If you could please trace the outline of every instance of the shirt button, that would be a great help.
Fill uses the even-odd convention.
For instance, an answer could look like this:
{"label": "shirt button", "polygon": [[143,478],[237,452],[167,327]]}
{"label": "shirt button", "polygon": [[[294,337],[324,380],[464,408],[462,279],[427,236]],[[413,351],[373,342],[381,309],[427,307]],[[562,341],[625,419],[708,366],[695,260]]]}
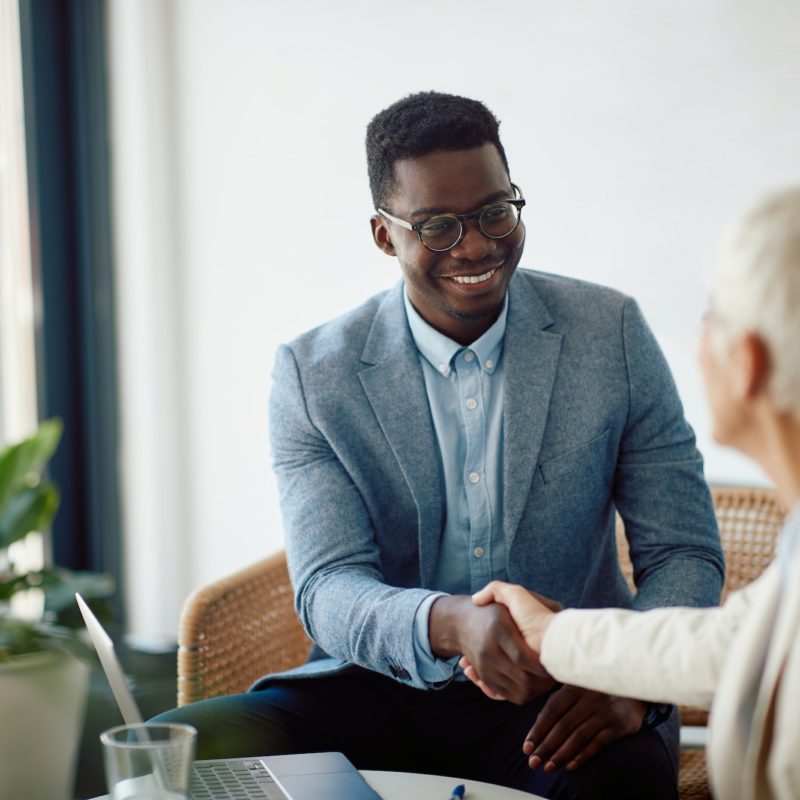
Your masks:
{"label": "shirt button", "polygon": [[472,472],[468,474],[468,479],[471,483],[475,484],[479,482],[480,478],[479,474],[476,472]]}
{"label": "shirt button", "polygon": [[438,366],[438,370],[443,374],[447,373],[447,368],[446,364],[439,364]]}
{"label": "shirt button", "polygon": [[470,351],[467,351],[464,356],[464,358],[467,362],[471,362],[475,358],[474,354]]}
{"label": "shirt button", "polygon": [[484,548],[480,547],[476,547],[475,549],[474,547],[473,553],[476,558],[480,558],[483,557],[484,553],[485,553]]}
{"label": "shirt button", "polygon": [[485,363],[485,367],[488,369],[492,369],[494,366],[494,361],[490,359],[487,359]]}
{"label": "shirt button", "polygon": [[466,407],[470,410],[474,410],[477,406],[477,401],[473,398],[468,398],[465,403]]}

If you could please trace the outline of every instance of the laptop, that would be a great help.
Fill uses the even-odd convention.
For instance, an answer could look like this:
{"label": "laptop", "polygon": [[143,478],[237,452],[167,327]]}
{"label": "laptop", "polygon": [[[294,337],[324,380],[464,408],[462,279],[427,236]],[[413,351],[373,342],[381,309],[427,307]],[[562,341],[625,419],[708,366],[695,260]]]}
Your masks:
{"label": "laptop", "polygon": [[[381,800],[380,796],[369,786],[355,767],[342,753],[325,752],[303,754],[194,761],[191,790],[194,800],[308,800]],[[142,723],[142,717],[114,649],[112,640],[81,596],[76,593],[76,599],[91,639],[125,723],[130,724]]]}

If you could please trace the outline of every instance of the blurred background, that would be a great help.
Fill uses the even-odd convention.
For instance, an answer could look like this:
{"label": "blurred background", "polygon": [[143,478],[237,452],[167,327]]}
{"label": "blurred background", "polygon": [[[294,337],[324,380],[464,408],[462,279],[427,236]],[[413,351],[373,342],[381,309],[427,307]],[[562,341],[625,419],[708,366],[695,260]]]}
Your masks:
{"label": "blurred background", "polygon": [[525,266],[608,284],[637,297],[670,363],[713,482],[763,484],[767,479],[743,459],[712,444],[694,353],[709,271],[722,230],[758,193],[800,179],[800,47],[800,5],[792,0],[573,0],[376,2],[305,0],[0,0],[0,442],[14,441],[49,415],[63,418],[66,432],[52,469],[64,495],[51,544],[36,542],[32,549],[67,566],[110,571],[120,586],[117,611],[136,646],[167,650],[174,644],[181,602],[194,588],[282,548],[281,523],[269,458],[267,405],[274,348],[300,332],[353,307],[399,279],[398,266],[372,245],[368,222],[371,210],[364,155],[365,126],[375,113],[405,94],[430,88],[482,99],[498,115],[513,177],[527,197]]}

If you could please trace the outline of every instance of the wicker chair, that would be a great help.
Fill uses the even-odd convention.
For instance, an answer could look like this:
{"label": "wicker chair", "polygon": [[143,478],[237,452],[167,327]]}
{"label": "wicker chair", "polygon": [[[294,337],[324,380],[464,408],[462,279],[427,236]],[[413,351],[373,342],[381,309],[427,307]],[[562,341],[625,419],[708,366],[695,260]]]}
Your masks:
{"label": "wicker chair", "polygon": [[[184,606],[180,625],[178,660],[178,704],[183,705],[203,699],[245,691],[261,675],[303,664],[311,645],[294,612],[292,589],[283,551],[240,571],[198,590],[188,598]],[[723,596],[755,579],[773,559],[777,535],[782,525],[784,516],[773,490],[729,487],[711,487],[727,562],[727,576]],[[709,798],[704,749],[682,750],[681,759],[680,794],[682,800]],[[632,568],[622,526],[618,524],[617,541],[622,572],[633,588]],[[688,725],[706,725],[708,713],[699,709],[681,708],[682,722]]]}
{"label": "wicker chair", "polygon": [[261,675],[288,669],[305,662],[311,644],[294,611],[293,592],[283,551],[197,590],[185,601],[180,622],[178,657],[178,706],[213,697],[243,692]]}

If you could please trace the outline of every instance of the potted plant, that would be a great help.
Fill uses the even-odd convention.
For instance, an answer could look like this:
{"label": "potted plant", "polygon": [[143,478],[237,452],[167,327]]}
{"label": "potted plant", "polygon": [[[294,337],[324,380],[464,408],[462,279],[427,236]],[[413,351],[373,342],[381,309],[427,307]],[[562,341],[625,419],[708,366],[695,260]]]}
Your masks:
{"label": "potted plant", "polygon": [[62,427],[58,419],[44,422],[31,437],[0,450],[0,721],[0,800],[35,798],[39,800],[64,800],[72,796],[74,764],[81,733],[88,685],[90,652],[81,631],[61,624],[60,613],[74,604],[74,591],[79,591],[88,598],[107,596],[112,590],[110,578],[93,573],[75,572],[57,568],[21,570],[13,546],[34,531],[47,533],[59,504],[59,490],[45,475],[46,466],[60,440]]}

